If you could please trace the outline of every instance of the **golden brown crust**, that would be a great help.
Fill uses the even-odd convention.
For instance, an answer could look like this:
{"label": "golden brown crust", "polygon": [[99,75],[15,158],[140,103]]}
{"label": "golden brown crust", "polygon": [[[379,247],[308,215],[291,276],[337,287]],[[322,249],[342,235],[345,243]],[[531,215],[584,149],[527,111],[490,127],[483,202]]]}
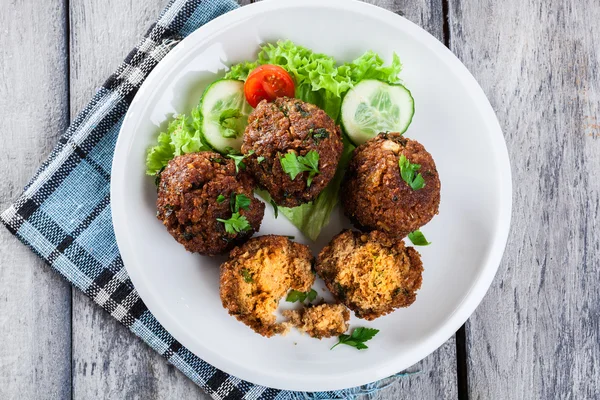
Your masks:
{"label": "golden brown crust", "polygon": [[[157,204],[157,218],[162,221],[172,236],[189,251],[211,256],[223,253],[246,240],[259,230],[265,207],[264,203],[254,197],[254,181],[248,173],[241,171],[236,174],[234,161],[215,152],[201,152],[188,154],[176,157],[170,161],[160,176]],[[231,195],[242,194],[251,199],[249,209],[239,211],[242,216],[246,217],[251,227],[248,231],[232,234],[226,232],[224,224],[216,219],[229,219],[232,214],[229,200]],[[216,199],[222,194],[226,200],[219,203]]]}
{"label": "golden brown crust", "polygon": [[283,316],[289,319],[288,323],[311,336],[318,339],[339,336],[348,330],[350,314],[346,307],[341,304],[319,304],[321,305],[308,306],[298,310],[287,310],[283,311]]}
{"label": "golden brown crust", "polygon": [[419,253],[411,247],[406,248],[402,240],[392,238],[379,231],[364,233],[348,230],[344,230],[334,238],[317,256],[316,270],[336,299],[355,312],[356,317],[371,320],[391,312],[396,308],[410,306],[416,299],[416,292],[421,286],[423,268]]}
{"label": "golden brown crust", "polygon": [[[334,176],[343,148],[340,129],[324,111],[313,105],[297,99],[283,97],[269,103],[263,100],[250,115],[243,141],[242,152],[248,156],[245,161],[249,170],[254,176],[259,186],[268,191],[275,202],[279,205],[287,207],[294,207],[314,200]],[[308,172],[299,173],[293,181],[288,174],[284,172],[279,159],[289,152],[304,156],[311,150],[319,152],[319,173],[314,178],[310,186],[307,186]],[[258,157],[263,157],[259,163]]]}
{"label": "golden brown crust", "polygon": [[[419,142],[405,138],[397,133],[382,133],[355,149],[342,185],[342,202],[346,215],[362,230],[380,230],[395,237],[402,238],[429,222],[438,212],[440,200],[440,181],[435,164],[431,156]],[[402,154],[412,163],[421,165],[420,171],[425,181],[425,185],[422,189],[414,190],[402,179],[399,166],[399,159]]]}
{"label": "golden brown crust", "polygon": [[309,291],[314,282],[315,276],[311,269],[314,259],[308,246],[293,242],[284,236],[269,235],[252,238],[243,245],[232,250],[227,261],[220,266],[220,295],[223,306],[229,313],[261,335],[268,337],[285,332],[288,327],[284,324],[276,323],[275,311],[281,298],[291,289],[305,292]]}

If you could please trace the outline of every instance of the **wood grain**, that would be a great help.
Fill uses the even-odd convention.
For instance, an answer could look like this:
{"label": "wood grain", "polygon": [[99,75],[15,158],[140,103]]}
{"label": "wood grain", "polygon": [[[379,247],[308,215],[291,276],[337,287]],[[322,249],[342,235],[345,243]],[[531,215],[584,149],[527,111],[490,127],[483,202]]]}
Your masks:
{"label": "wood grain", "polygon": [[451,47],[476,77],[489,97],[503,128],[511,159],[514,190],[514,205],[511,233],[502,265],[486,298],[469,321],[467,330],[469,399],[600,399],[600,329],[598,316],[600,312],[599,210],[600,194],[600,110],[600,50],[598,46],[600,9],[596,0],[573,2],[521,0],[496,1],[450,0]]}
{"label": "wood grain", "polygon": [[[4,209],[19,196],[24,186],[53,147],[59,134],[68,124],[68,97],[65,29],[63,23],[66,18],[62,0],[41,2],[30,0],[17,2],[3,3],[0,18],[0,128],[3,137],[0,146],[0,167],[4,175],[0,182],[0,211]],[[70,362],[71,308],[71,287],[1,226],[0,229],[0,337],[2,341],[0,348],[0,399],[69,398],[71,394]]]}
{"label": "wood grain", "polygon": [[[73,399],[163,399],[168,398],[187,399],[206,399],[211,398],[149,347],[79,291],[73,291]],[[146,2],[114,0],[100,2],[93,0],[71,0],[71,116],[83,108],[96,89],[113,72],[158,16],[168,0]]]}

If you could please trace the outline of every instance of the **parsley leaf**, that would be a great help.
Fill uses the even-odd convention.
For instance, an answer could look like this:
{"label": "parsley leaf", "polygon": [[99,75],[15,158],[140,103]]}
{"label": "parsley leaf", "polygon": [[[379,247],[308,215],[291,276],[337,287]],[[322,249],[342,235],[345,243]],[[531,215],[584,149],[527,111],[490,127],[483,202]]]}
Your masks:
{"label": "parsley leaf", "polygon": [[[240,210],[246,210],[250,207],[251,199],[243,194],[236,194],[232,192],[230,198],[230,207],[233,214],[228,220],[217,218],[217,221],[224,223],[225,227],[227,233],[232,234],[250,230],[251,226],[248,221],[247,218],[239,213]],[[221,195],[216,199],[220,203],[225,200],[225,196]]]}
{"label": "parsley leaf", "polygon": [[270,203],[273,207],[275,218],[278,218],[278,207],[274,200],[273,201],[271,198]]}
{"label": "parsley leaf", "polygon": [[307,179],[307,185],[309,188],[315,175],[319,173],[318,167],[319,159],[319,153],[314,150],[310,150],[305,156],[298,156],[294,153],[290,152],[280,159],[281,164],[284,172],[288,174],[293,181],[299,173],[305,172],[309,172],[309,175]]}
{"label": "parsley leaf", "polygon": [[[237,174],[239,170],[243,170],[247,167],[243,160],[247,157],[253,154],[254,154],[254,150],[250,150],[246,155],[242,155],[230,154],[226,155],[230,158],[234,160]],[[229,147],[225,149],[227,150],[226,151],[230,152]],[[231,151],[235,151],[232,148]]]}
{"label": "parsley leaf", "polygon": [[237,194],[235,198],[235,202],[234,209],[231,211],[237,212],[241,209],[244,210],[248,210],[249,206],[250,206],[251,200],[250,198],[243,194]]}
{"label": "parsley leaf", "polygon": [[419,229],[415,231],[408,234],[408,237],[414,245],[419,246],[427,246],[431,244],[431,242],[428,242],[424,235],[423,234]]}
{"label": "parsley leaf", "polygon": [[335,345],[331,347],[330,351],[331,350],[340,344],[343,344],[354,347],[359,350],[369,348],[363,343],[373,338],[380,330],[372,328],[359,327],[354,329],[351,335],[342,334],[338,337],[339,341]]}
{"label": "parsley leaf", "polygon": [[412,163],[402,154],[399,159],[399,165],[402,179],[414,190],[418,190],[424,187],[425,185],[424,179],[420,173],[416,174],[416,173],[421,167],[421,165]]}
{"label": "parsley leaf", "polygon": [[239,212],[235,212],[230,218],[226,220],[218,218],[217,217],[217,221],[224,223],[225,227],[227,233],[231,234],[235,234],[241,232],[250,230],[251,226],[245,216],[240,215]]}
{"label": "parsley leaf", "polygon": [[317,296],[317,292],[313,289],[312,289],[308,292],[302,292],[295,290],[291,290],[286,298],[286,301],[294,303],[294,302],[298,302],[302,303],[308,298],[309,302],[312,302]]}
{"label": "parsley leaf", "polygon": [[253,281],[253,274],[246,268],[242,268],[241,271],[240,271],[243,278],[246,283],[252,283]]}
{"label": "parsley leaf", "polygon": [[257,162],[258,164],[262,163],[265,159],[266,158],[262,156],[258,156],[257,158]]}
{"label": "parsley leaf", "polygon": [[246,164],[243,161],[246,156],[242,155],[238,155],[228,154],[227,156],[232,159],[233,159],[235,163],[236,173],[240,172],[239,171],[239,170],[243,170],[246,168]]}
{"label": "parsley leaf", "polygon": [[324,128],[319,128],[312,134],[313,140],[314,138],[315,143],[319,143],[320,140],[324,139],[329,137],[329,132]]}

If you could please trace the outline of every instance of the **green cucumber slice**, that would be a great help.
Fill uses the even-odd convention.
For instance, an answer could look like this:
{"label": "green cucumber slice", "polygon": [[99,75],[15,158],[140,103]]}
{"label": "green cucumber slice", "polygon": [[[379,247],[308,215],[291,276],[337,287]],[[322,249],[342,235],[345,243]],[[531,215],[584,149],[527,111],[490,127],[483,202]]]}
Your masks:
{"label": "green cucumber slice", "polygon": [[376,136],[378,133],[387,131],[404,133],[408,129],[414,114],[414,100],[409,90],[398,84],[391,85],[377,80],[365,80],[360,82],[346,94],[343,100],[341,110],[341,120],[345,131],[352,142],[357,146]]}
{"label": "green cucumber slice", "polygon": [[222,153],[240,152],[244,130],[246,128],[248,116],[252,110],[251,106],[246,102],[244,92],[244,82],[236,80],[230,80],[224,79],[212,83],[205,91],[201,100],[200,107],[200,111],[202,115],[202,129],[204,137],[210,146]]}

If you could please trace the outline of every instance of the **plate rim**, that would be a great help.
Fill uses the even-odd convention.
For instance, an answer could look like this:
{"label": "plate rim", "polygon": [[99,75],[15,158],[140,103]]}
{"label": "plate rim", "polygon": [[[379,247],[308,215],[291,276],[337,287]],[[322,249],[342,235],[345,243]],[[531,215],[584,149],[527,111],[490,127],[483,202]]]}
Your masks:
{"label": "plate rim", "polygon": [[[512,175],[508,151],[498,119],[482,88],[465,66],[453,53],[427,31],[403,17],[385,9],[355,0],[268,0],[244,6],[229,12],[207,23],[189,35],[163,58],[144,81],[130,105],[119,132],[112,163],[110,192],[112,220],[118,247],[126,270],[141,299],[160,324],[180,343],[206,362],[230,374],[253,383],[284,390],[315,391],[337,390],[361,385],[383,379],[409,367],[426,357],[446,342],[466,321],[479,305],[490,287],[500,265],[509,234],[512,211]],[[129,239],[124,222],[124,202],[115,200],[123,197],[120,193],[124,183],[124,175],[113,172],[122,170],[129,149],[126,140],[134,135],[125,133],[135,114],[142,110],[144,92],[151,90],[154,80],[163,73],[175,67],[177,58],[185,51],[186,44],[192,43],[196,45],[231,24],[257,15],[266,11],[305,7],[332,8],[341,12],[350,11],[364,13],[387,24],[397,26],[400,21],[407,33],[420,39],[419,43],[429,46],[460,79],[465,87],[477,101],[478,109],[487,125],[496,158],[499,166],[503,166],[504,173],[498,177],[499,191],[498,224],[482,267],[462,301],[429,337],[417,344],[409,356],[400,361],[397,355],[372,370],[365,369],[359,372],[339,374],[332,373],[310,381],[295,379],[294,374],[270,375],[254,370],[249,366],[245,368],[225,362],[213,353],[192,351],[190,344],[194,342],[180,326],[179,322],[160,303],[145,285],[143,273],[127,260],[132,260],[131,247],[126,244]]]}

